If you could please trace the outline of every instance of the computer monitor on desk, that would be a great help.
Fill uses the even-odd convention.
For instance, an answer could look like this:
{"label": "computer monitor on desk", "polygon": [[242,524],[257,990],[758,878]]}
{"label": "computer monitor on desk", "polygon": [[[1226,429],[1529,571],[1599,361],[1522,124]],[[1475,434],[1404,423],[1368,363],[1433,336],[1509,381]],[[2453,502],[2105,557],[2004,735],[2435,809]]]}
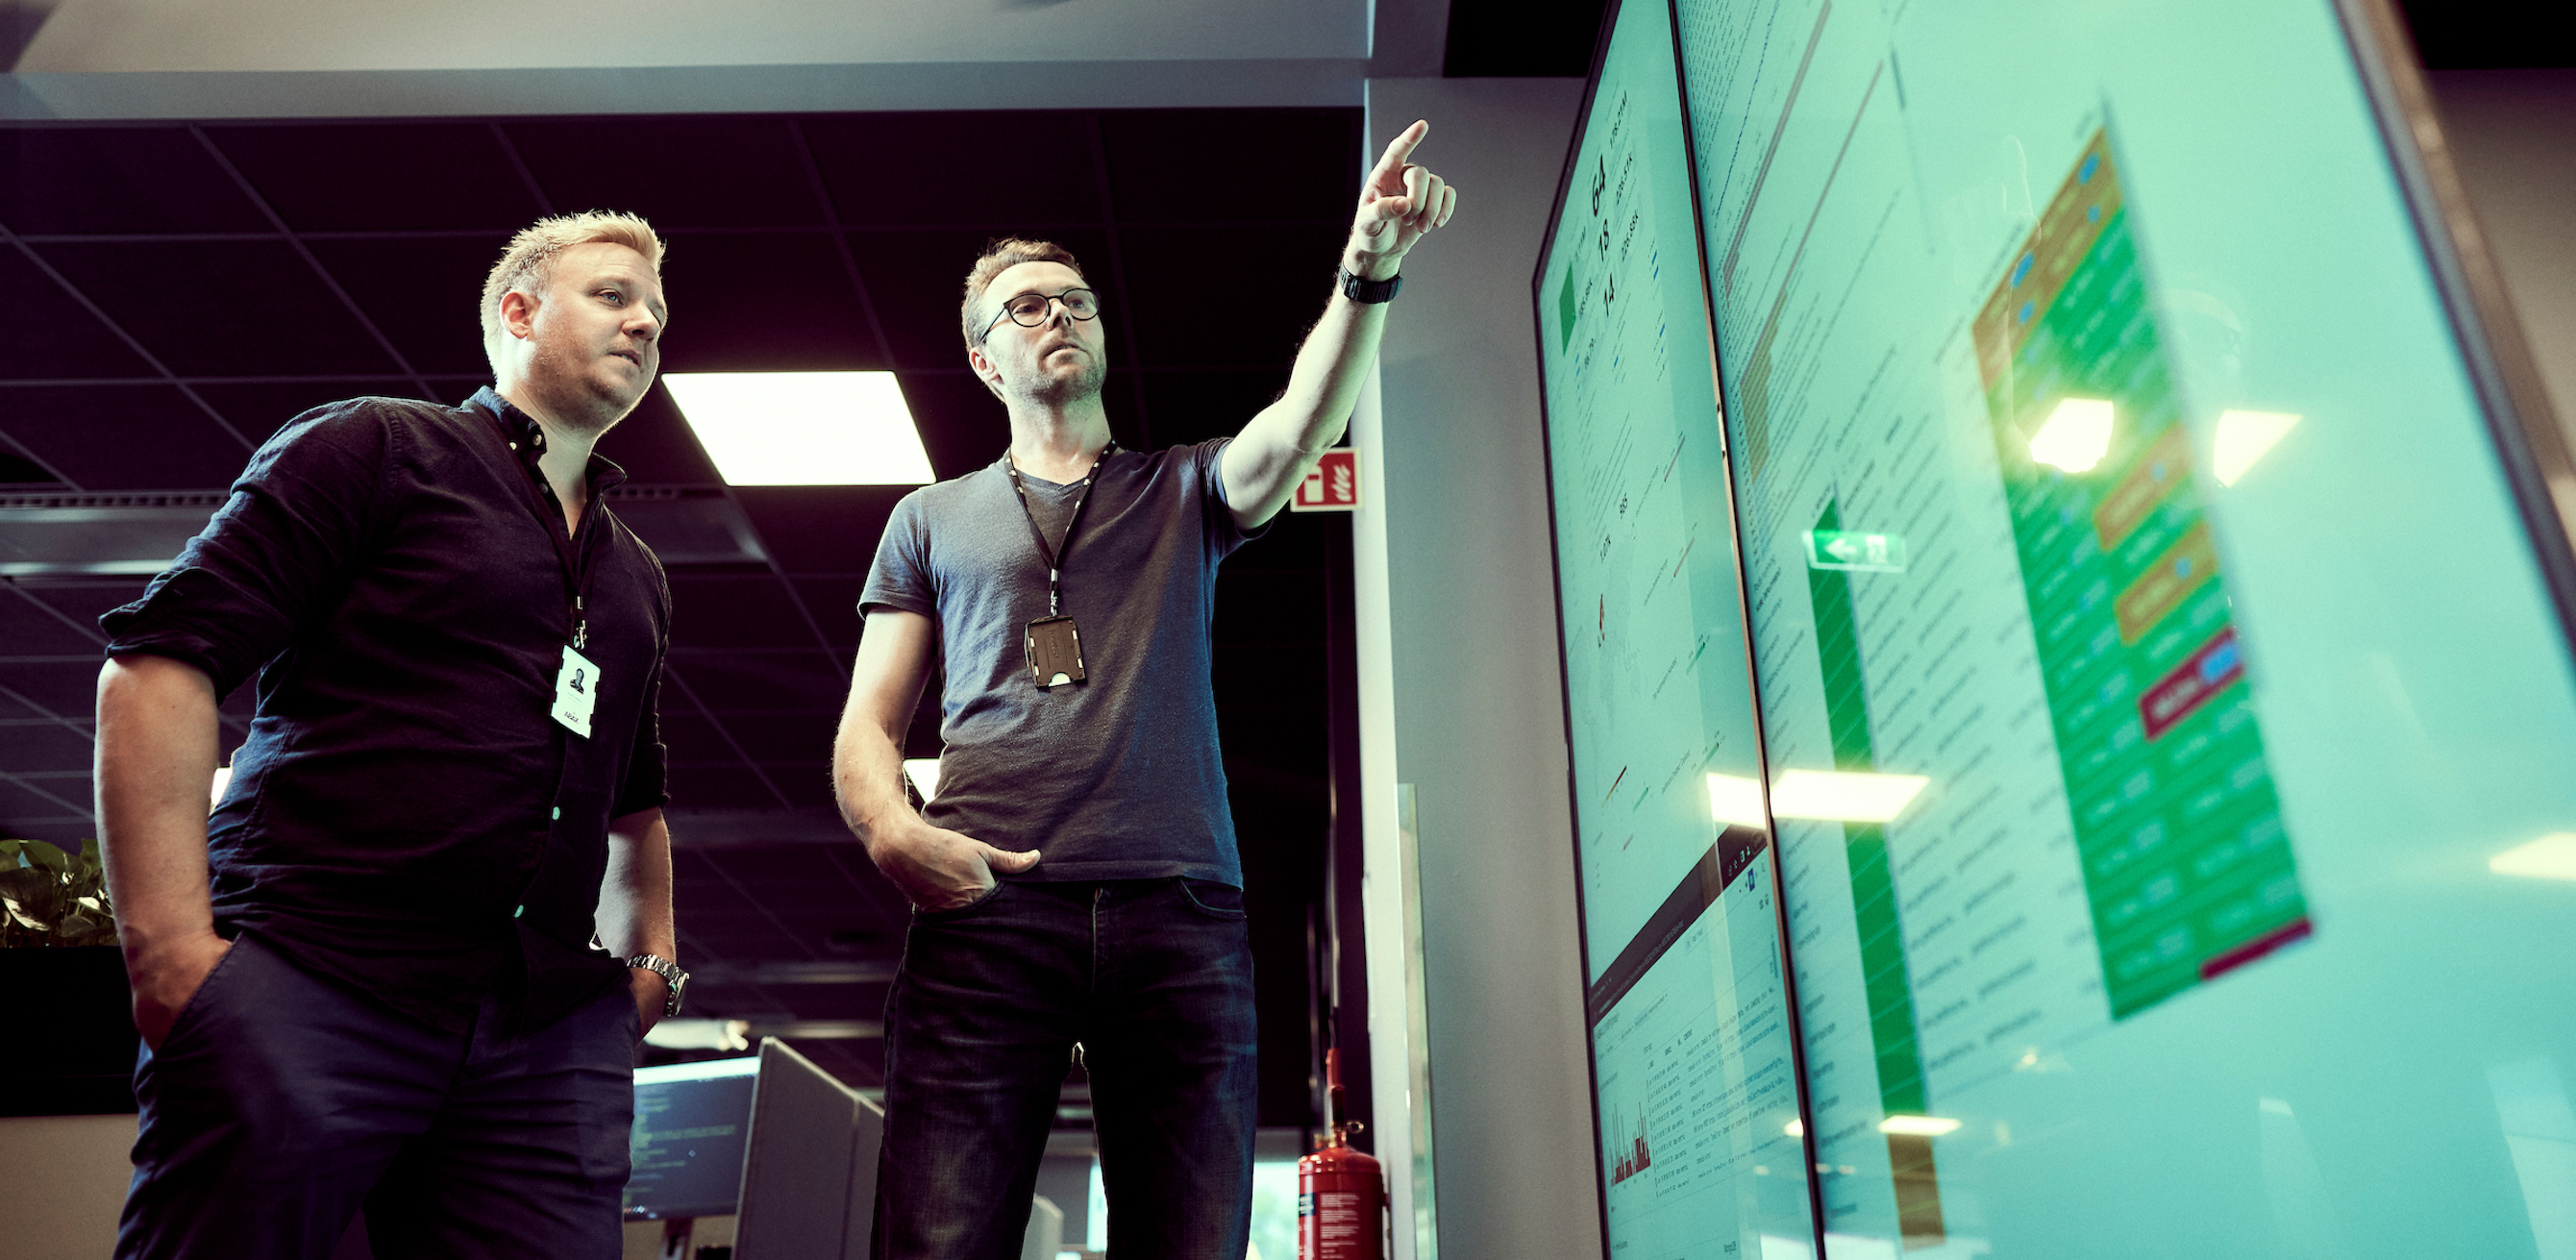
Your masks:
{"label": "computer monitor on desk", "polygon": [[742,1177],[735,1254],[739,1260],[812,1260],[837,1256],[856,1260],[866,1254],[872,1227],[877,1158],[883,1130],[883,1110],[782,1042],[771,1037],[762,1042]]}
{"label": "computer monitor on desk", "polygon": [[636,1069],[635,1119],[630,1141],[632,1171],[623,1197],[626,1219],[676,1219],[733,1214],[737,1209],[753,1105],[758,1058],[743,1057]]}

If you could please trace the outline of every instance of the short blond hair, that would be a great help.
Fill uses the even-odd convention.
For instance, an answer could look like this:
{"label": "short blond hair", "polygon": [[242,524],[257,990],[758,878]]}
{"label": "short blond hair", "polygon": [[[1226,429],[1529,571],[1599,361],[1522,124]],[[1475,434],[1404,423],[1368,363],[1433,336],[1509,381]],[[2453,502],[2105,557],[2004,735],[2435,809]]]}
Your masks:
{"label": "short blond hair", "polygon": [[1081,268],[1069,250],[1052,242],[1014,238],[992,240],[972,266],[965,282],[961,311],[962,325],[968,349],[980,349],[984,344],[990,321],[979,317],[980,302],[994,279],[1005,270],[1023,263],[1042,261],[1057,262],[1081,274]]}
{"label": "short blond hair", "polygon": [[607,243],[625,246],[643,255],[658,277],[666,245],[646,220],[631,213],[593,210],[544,218],[517,233],[488,274],[482,293],[481,330],[488,355],[496,349],[503,331],[497,304],[510,291],[538,293],[550,282],[553,262],[565,249],[589,243]]}

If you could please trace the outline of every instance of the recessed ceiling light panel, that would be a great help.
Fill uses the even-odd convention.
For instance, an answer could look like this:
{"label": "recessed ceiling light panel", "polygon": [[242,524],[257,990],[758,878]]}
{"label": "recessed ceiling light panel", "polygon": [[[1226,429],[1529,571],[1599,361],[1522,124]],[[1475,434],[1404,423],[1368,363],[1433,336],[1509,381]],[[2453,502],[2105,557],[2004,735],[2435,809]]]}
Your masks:
{"label": "recessed ceiling light panel", "polygon": [[802,372],[798,373],[665,373],[661,378],[724,480],[730,485],[922,485],[935,480],[926,451],[892,372]]}

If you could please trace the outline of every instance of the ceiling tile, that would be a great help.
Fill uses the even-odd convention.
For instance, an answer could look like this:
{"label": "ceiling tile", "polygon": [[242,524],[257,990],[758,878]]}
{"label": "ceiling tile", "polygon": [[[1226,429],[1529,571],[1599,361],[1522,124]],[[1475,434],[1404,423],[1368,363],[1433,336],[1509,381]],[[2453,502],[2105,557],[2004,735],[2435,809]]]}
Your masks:
{"label": "ceiling tile", "polygon": [[77,840],[95,834],[85,803],[91,791],[89,779],[11,781],[0,777],[0,833],[13,838],[41,839],[73,851]]}
{"label": "ceiling tile", "polygon": [[635,484],[719,485],[722,481],[665,388],[657,383],[638,407],[598,442],[595,452],[621,466]]}
{"label": "ceiling tile", "polygon": [[[960,308],[965,277],[992,237],[990,232],[951,229],[923,231],[862,231],[849,234],[853,250],[899,366],[908,369],[955,369],[967,363]],[[1124,301],[1124,291],[1117,285],[1106,235],[1088,229],[1060,231],[1052,238],[1081,261],[1085,275],[1107,305]]]}
{"label": "ceiling tile", "polygon": [[58,284],[17,249],[0,249],[0,377],[58,379],[156,376],[148,364]]}
{"label": "ceiling tile", "polygon": [[9,654],[44,655],[99,652],[102,640],[95,635],[95,626],[85,620],[70,625],[46,605],[28,595],[25,588],[11,582],[10,589],[0,591],[0,643]]}
{"label": "ceiling tile", "polygon": [[1154,368],[1280,364],[1280,386],[1305,334],[1326,308],[1346,229],[1330,225],[1289,225],[1262,229],[1264,259],[1280,262],[1279,279],[1255,302],[1229,303],[1222,319],[1212,314],[1209,269],[1214,261],[1241,251],[1244,232],[1235,228],[1179,225],[1122,233],[1125,275],[1135,301],[1132,317],[1136,338],[1152,356],[1141,361]]}
{"label": "ceiling tile", "polygon": [[489,377],[490,366],[483,347],[478,311],[486,275],[507,244],[507,233],[496,231],[488,237],[440,237],[381,240],[323,240],[307,242],[307,247],[417,372]]}
{"label": "ceiling tile", "polygon": [[696,372],[877,370],[888,366],[864,317],[848,270],[831,233],[724,233],[684,232],[672,234],[664,265],[665,287],[673,310],[671,330],[664,342],[664,371]]}
{"label": "ceiling tile", "polygon": [[673,806],[697,809],[757,809],[776,808],[782,803],[751,770],[738,766],[675,765],[670,768],[668,784]]}
{"label": "ceiling tile", "polygon": [[789,573],[866,573],[889,514],[910,487],[783,487],[737,487],[734,493],[755,525],[774,560]]}
{"label": "ceiling tile", "polygon": [[978,377],[961,365],[953,370],[925,370],[902,373],[898,379],[937,478],[958,477],[994,461],[1011,441],[1006,407]]}
{"label": "ceiling tile", "polygon": [[[94,741],[59,724],[42,725],[0,727],[0,768],[17,773],[90,770],[95,753]],[[67,795],[67,790],[54,789]]]}
{"label": "ceiling tile", "polygon": [[0,425],[30,452],[86,491],[216,489],[227,487],[246,465],[250,453],[173,386],[155,384],[81,387],[22,387],[5,391],[8,410]]}
{"label": "ceiling tile", "polygon": [[[353,398],[373,396],[408,398],[418,395],[417,387],[408,379],[396,377],[339,381],[271,383],[198,383],[191,388],[252,443],[263,443],[295,418],[313,408]],[[472,392],[475,383],[451,380],[431,382],[443,386],[438,402],[456,402]]]}
{"label": "ceiling tile", "polygon": [[819,625],[827,642],[833,649],[846,654],[854,653],[861,631],[861,620],[856,604],[864,588],[864,577],[859,575],[799,577],[793,583],[805,606]]}
{"label": "ceiling tile", "polygon": [[[1106,218],[1098,193],[1099,168],[1093,157],[1087,114],[1058,112],[975,112],[904,115],[877,114],[805,120],[801,123],[840,218],[845,225],[977,225],[995,234],[1027,234],[1047,226],[1096,225]],[[988,160],[995,152],[1008,152],[1010,161]]]}
{"label": "ceiling tile", "polygon": [[[1362,168],[1358,148],[1362,115],[1357,108],[1172,110],[1106,111],[1099,117],[1119,223],[1324,221],[1346,228],[1355,210]],[[1264,247],[1260,252],[1271,257],[1295,257]]]}
{"label": "ceiling tile", "polygon": [[[681,678],[700,704],[720,719],[742,713],[838,712],[848,689],[849,675],[819,651],[798,654],[766,653],[756,655],[702,656],[666,664],[666,673]],[[669,708],[678,697],[666,686],[663,704]]]}
{"label": "ceiling tile", "polygon": [[788,125],[779,119],[666,118],[617,120],[522,122],[504,126],[555,207],[563,213],[592,208],[640,213],[665,234],[688,228],[825,225],[823,213]]}
{"label": "ceiling tile", "polygon": [[674,604],[672,647],[686,659],[695,652],[774,648],[814,649],[816,640],[789,591],[778,578],[767,574],[712,576],[673,574],[669,580]]}
{"label": "ceiling tile", "polygon": [[281,241],[166,242],[43,244],[38,252],[175,372],[189,376],[373,374],[389,371],[393,366],[365,329],[292,249]]}
{"label": "ceiling tile", "polygon": [[7,449],[0,449],[0,486],[22,489],[29,486],[54,484],[60,481],[58,474],[21,455]]}
{"label": "ceiling tile", "polygon": [[715,724],[666,689],[658,710],[659,732],[671,765],[685,763],[714,766],[739,766],[740,758]]}
{"label": "ceiling tile", "polygon": [[[835,711],[753,716],[731,716],[721,719],[734,738],[752,758],[766,765],[793,763],[827,764],[833,747],[840,715]],[[783,789],[787,786],[773,777]]]}
{"label": "ceiling tile", "polygon": [[[773,783],[792,806],[802,808],[822,808],[835,806],[837,797],[833,784],[833,767],[828,760],[812,760],[803,762],[781,761],[763,763]],[[806,745],[804,752],[807,757],[828,756],[832,747],[828,739],[822,743]]]}
{"label": "ceiling tile", "polygon": [[273,227],[187,129],[178,127],[0,128],[0,223],[20,234],[72,234],[174,232],[269,232]]}
{"label": "ceiling tile", "polygon": [[494,232],[493,256],[509,233],[533,221],[541,211],[486,123],[388,123],[215,126],[208,134],[291,228],[299,232],[487,229]]}
{"label": "ceiling tile", "polygon": [[0,685],[48,715],[83,720],[94,716],[95,694],[102,661],[94,659],[70,663],[0,663]]}
{"label": "ceiling tile", "polygon": [[1144,373],[1140,386],[1150,408],[1156,440],[1164,445],[1190,443],[1236,434],[1261,410],[1277,398],[1287,383],[1287,371],[1279,366],[1248,369],[1228,369],[1155,371]]}

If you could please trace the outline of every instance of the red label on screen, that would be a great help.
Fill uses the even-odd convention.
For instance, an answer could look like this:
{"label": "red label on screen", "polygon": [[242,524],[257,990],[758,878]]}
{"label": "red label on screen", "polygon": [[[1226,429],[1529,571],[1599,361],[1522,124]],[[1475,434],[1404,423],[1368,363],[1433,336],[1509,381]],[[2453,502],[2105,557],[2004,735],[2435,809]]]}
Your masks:
{"label": "red label on screen", "polygon": [[2142,695],[2138,705],[2147,738],[2156,739],[2242,676],[2242,658],[2233,628],[2229,625]]}

